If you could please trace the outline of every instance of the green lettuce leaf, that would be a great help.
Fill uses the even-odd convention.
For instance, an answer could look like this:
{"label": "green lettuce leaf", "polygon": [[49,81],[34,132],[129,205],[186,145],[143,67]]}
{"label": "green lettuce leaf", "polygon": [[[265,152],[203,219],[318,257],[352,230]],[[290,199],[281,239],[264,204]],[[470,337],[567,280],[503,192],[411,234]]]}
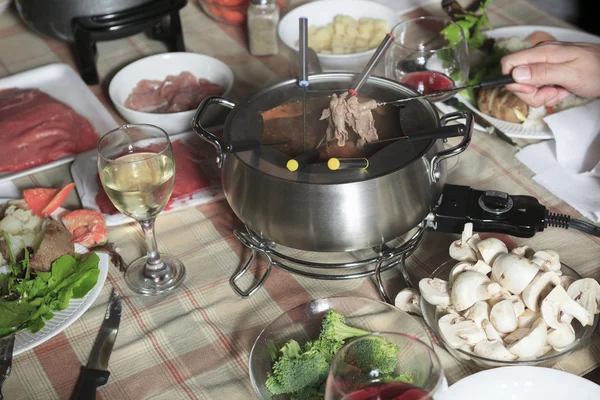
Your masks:
{"label": "green lettuce leaf", "polygon": [[[10,298],[6,296],[0,299],[0,336],[6,335],[15,330],[26,329],[33,333],[37,332],[45,326],[45,321],[55,317],[53,312],[63,310],[67,308],[72,298],[82,298],[97,284],[99,275],[99,256],[95,253],[89,253],[83,256],[73,257],[69,255],[64,255],[54,261],[50,272],[37,272],[29,270],[28,254],[26,252],[26,261],[22,263],[24,274],[15,276],[7,274],[8,278],[8,290]],[[15,294],[18,299],[14,300]]]}
{"label": "green lettuce leaf", "polygon": [[36,307],[25,301],[8,301],[4,299],[0,299],[0,329],[11,329],[22,324],[30,318],[36,312]]}

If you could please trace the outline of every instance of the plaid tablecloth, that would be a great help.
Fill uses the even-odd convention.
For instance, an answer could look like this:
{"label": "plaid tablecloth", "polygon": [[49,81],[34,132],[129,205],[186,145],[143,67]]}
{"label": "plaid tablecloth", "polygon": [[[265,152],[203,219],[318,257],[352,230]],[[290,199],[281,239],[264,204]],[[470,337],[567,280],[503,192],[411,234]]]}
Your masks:
{"label": "plaid tablecloth", "polygon": [[[134,295],[128,290],[119,271],[112,267],[100,296],[89,310],[69,328],[49,341],[15,358],[11,375],[3,389],[6,399],[64,399],[69,397],[78,376],[80,365],[85,364],[103,317],[111,287],[116,287],[123,295],[123,315],[117,340],[110,362],[110,381],[99,390],[98,399],[255,399],[248,375],[248,358],[252,343],[263,327],[285,310],[312,299],[340,295],[353,295],[379,299],[373,280],[322,281],[299,277],[275,268],[262,289],[246,301],[238,298],[229,287],[228,280],[241,263],[243,248],[232,232],[241,225],[224,201],[214,203],[158,217],[157,236],[159,248],[178,257],[185,263],[188,275],[183,286],[165,298],[146,298]],[[282,54],[273,57],[255,58],[248,54],[245,33],[242,28],[215,23],[200,11],[197,3],[191,1],[181,12],[187,50],[215,56],[230,65],[235,75],[235,86],[232,97],[240,99],[259,87],[292,75],[296,67],[291,53],[282,46]],[[534,196],[554,212],[578,215],[574,209],[556,198],[531,179],[531,172],[515,158],[513,148],[489,135],[476,131],[471,147],[452,166],[448,182]],[[0,16],[0,77],[49,63],[61,62],[75,66],[68,46],[64,43],[37,35],[22,24],[14,9]],[[583,275],[599,279],[600,240],[572,231],[550,229],[529,240],[511,239],[515,244],[524,243],[539,249],[554,249],[560,253],[563,261]],[[103,84],[90,87],[117,119],[121,121],[108,100],[106,88],[111,76],[123,65],[146,55],[166,51],[164,45],[138,36],[98,44],[98,66]],[[491,24],[495,27],[518,24],[568,26],[522,0],[494,0],[489,8]],[[426,275],[447,258],[447,249],[454,236],[427,232],[422,245],[409,261],[410,273],[419,278]],[[581,375],[600,365],[600,336],[596,332],[589,346],[568,357],[555,367]],[[136,224],[110,229],[110,240],[118,244],[126,260],[131,261],[143,253],[144,244],[141,230]],[[21,188],[36,186],[59,186],[71,180],[67,166],[14,181]],[[457,363],[443,349],[438,349],[448,381],[452,383],[474,372]],[[394,295],[402,285],[397,269],[385,272],[386,286]],[[441,13],[437,1],[409,14]],[[74,193],[68,201],[76,206],[77,199]],[[251,284],[249,276],[241,284]],[[260,264],[257,275],[266,267]]]}

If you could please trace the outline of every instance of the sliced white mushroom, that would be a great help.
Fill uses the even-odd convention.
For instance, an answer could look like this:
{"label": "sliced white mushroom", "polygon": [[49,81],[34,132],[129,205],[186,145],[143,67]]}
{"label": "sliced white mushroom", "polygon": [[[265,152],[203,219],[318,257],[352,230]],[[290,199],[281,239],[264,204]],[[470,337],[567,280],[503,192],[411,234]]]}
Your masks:
{"label": "sliced white mushroom", "polygon": [[503,340],[503,334],[501,334],[495,329],[493,325],[488,319],[482,321],[481,326],[486,334],[488,340],[493,341],[498,341],[502,342]]}
{"label": "sliced white mushroom", "polygon": [[488,299],[495,293],[494,291],[499,290],[498,285],[492,284],[490,280],[486,275],[473,271],[466,271],[457,276],[453,284],[451,294],[451,304],[455,307],[458,312],[463,311],[469,308],[478,301]]}
{"label": "sliced white mushroom", "polygon": [[493,265],[494,261],[499,255],[508,253],[507,246],[500,240],[496,238],[491,237],[480,241],[476,246],[479,251],[480,252],[484,262],[485,262],[489,265]]}
{"label": "sliced white mushroom", "polygon": [[481,260],[478,260],[475,264],[468,262],[464,261],[457,264],[452,268],[449,274],[449,282],[451,285],[459,274],[465,271],[475,271],[485,275],[489,274],[491,271],[491,267]]}
{"label": "sliced white mushroom", "polygon": [[537,358],[543,357],[545,355],[552,350],[552,347],[549,345],[547,344],[543,346],[543,348],[537,353],[536,353],[534,357]]}
{"label": "sliced white mushroom", "polygon": [[563,288],[568,291],[568,289],[572,283],[576,281],[577,280],[573,277],[568,275],[563,275],[561,276],[560,277],[560,283]]}
{"label": "sliced white mushroom", "polygon": [[422,312],[419,305],[420,301],[420,296],[415,289],[410,288],[406,288],[399,292],[396,297],[394,302],[395,306],[403,311],[420,315],[422,316]]}
{"label": "sliced white mushroom", "polygon": [[[473,353],[473,346],[471,346],[466,344],[464,345],[459,347],[458,350],[462,350],[464,352],[469,353]],[[471,358],[465,354],[464,354],[460,352],[456,352],[457,355],[461,358],[468,361],[469,360],[471,360]]]}
{"label": "sliced white mushroom", "polygon": [[473,270],[482,274],[487,275],[492,271],[492,267],[482,260],[478,260],[472,267],[467,268],[467,270]]}
{"label": "sliced white mushroom", "polygon": [[531,327],[534,322],[538,319],[542,317],[541,313],[539,312],[534,311],[530,309],[526,309],[523,314],[520,315],[517,320],[518,320],[518,328],[527,328]]}
{"label": "sliced white mushroom", "polygon": [[563,323],[556,329],[551,329],[548,333],[547,338],[547,342],[554,350],[558,351],[562,351],[570,345],[575,342],[576,339],[575,332],[571,324]]}
{"label": "sliced white mushroom", "polygon": [[499,302],[503,300],[510,299],[512,295],[507,289],[499,285],[497,282],[493,282],[496,284],[500,286],[500,290],[498,291],[488,299],[488,304],[492,307]]}
{"label": "sliced white mushroom", "polygon": [[541,271],[547,271],[560,272],[561,268],[561,264],[559,259],[559,255],[556,251],[550,250],[537,251],[533,256],[532,262],[540,266]]}
{"label": "sliced white mushroom", "polygon": [[470,262],[462,261],[458,263],[450,270],[448,280],[449,283],[452,284],[458,275],[463,272],[467,270],[468,267],[473,267],[474,264]]}
{"label": "sliced white mushroom", "polygon": [[492,274],[495,281],[499,283],[513,294],[520,294],[534,278],[539,269],[538,265],[533,263],[527,259],[514,254],[500,254],[496,259],[492,266]]}
{"label": "sliced white mushroom", "polygon": [[482,340],[476,344],[473,350],[474,353],[480,356],[497,360],[506,361],[511,361],[516,360],[517,356],[508,351],[502,342],[498,341]]}
{"label": "sliced white mushroom", "polygon": [[542,299],[551,291],[553,287],[560,285],[560,278],[554,271],[546,272],[539,271],[530,284],[523,290],[522,295],[523,302],[531,311],[539,311]]}
{"label": "sliced white mushroom", "polygon": [[522,338],[511,344],[506,349],[513,354],[519,357],[519,359],[524,360],[535,358],[535,355],[543,349],[546,344],[547,332],[547,325],[541,317],[532,326],[527,334]]}
{"label": "sliced white mushroom", "polygon": [[525,306],[521,298],[521,296],[517,295],[512,295],[510,298],[513,304],[514,311],[517,318],[524,313],[525,309]]}
{"label": "sliced white mushroom", "polygon": [[572,283],[567,290],[567,294],[574,300],[588,311],[592,315],[600,313],[600,284],[595,279],[589,278],[583,278]]}
{"label": "sliced white mushroom", "polygon": [[488,320],[489,318],[490,307],[488,303],[484,301],[478,301],[465,312],[464,317],[475,322],[477,326],[482,327],[482,320]]}
{"label": "sliced white mushroom", "polygon": [[473,236],[473,223],[467,223],[464,227],[461,237],[461,239],[454,241],[450,246],[449,251],[450,257],[458,261],[466,261],[475,263],[477,260],[477,254],[467,243],[468,239]]}
{"label": "sliced white mushroom", "polygon": [[442,336],[448,345],[452,348],[459,348],[464,345],[473,345],[482,340],[486,339],[486,335],[482,328],[477,326],[474,321],[468,320],[456,314],[447,314],[438,320],[438,325]]}
{"label": "sliced white mushroom", "polygon": [[521,339],[526,336],[529,332],[531,328],[531,327],[527,328],[518,328],[504,337],[504,341],[506,345],[509,345]]}
{"label": "sliced white mushroom", "polygon": [[467,245],[472,249],[475,251],[478,260],[482,260],[482,258],[481,254],[477,248],[477,244],[482,240],[479,234],[474,234],[474,235],[470,237],[467,241]]}
{"label": "sliced white mushroom", "polygon": [[419,283],[419,288],[421,295],[429,304],[436,305],[443,305],[445,306],[450,304],[449,286],[447,282],[443,280],[436,278],[423,278]]}
{"label": "sliced white mushroom", "polygon": [[554,329],[559,329],[562,322],[559,320],[561,312],[572,315],[575,319],[576,318],[583,326],[594,323],[591,314],[568,295],[566,291],[560,286],[556,286],[542,302],[541,309],[542,315],[547,325]]}
{"label": "sliced white mushroom", "polygon": [[517,247],[512,250],[511,251],[512,254],[515,254],[519,256],[524,258],[531,259],[533,256],[535,252],[533,249],[528,246],[519,246],[521,247]]}
{"label": "sliced white mushroom", "polygon": [[499,333],[508,333],[514,331],[517,327],[517,320],[512,302],[509,298],[508,300],[503,300],[496,304],[491,308],[490,315],[490,321]]}

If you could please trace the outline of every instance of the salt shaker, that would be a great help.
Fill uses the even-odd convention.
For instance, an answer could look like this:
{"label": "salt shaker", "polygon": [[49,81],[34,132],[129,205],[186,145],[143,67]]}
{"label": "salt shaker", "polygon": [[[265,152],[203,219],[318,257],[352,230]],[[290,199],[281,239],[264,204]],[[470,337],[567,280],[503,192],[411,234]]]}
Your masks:
{"label": "salt shaker", "polygon": [[278,52],[277,26],[279,21],[279,10],[274,0],[252,0],[247,12],[247,21],[250,53],[255,56],[263,56],[277,54]]}

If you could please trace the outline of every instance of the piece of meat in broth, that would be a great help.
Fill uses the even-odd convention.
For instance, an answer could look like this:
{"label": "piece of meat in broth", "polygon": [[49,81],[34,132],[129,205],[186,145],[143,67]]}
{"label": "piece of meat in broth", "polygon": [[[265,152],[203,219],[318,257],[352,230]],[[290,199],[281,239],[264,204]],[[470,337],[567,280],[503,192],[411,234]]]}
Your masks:
{"label": "piece of meat in broth", "polygon": [[371,110],[377,108],[377,102],[374,100],[370,100],[359,104],[357,97],[353,96],[347,102],[348,111],[346,115],[346,121],[351,127],[361,138],[357,141],[357,146],[359,149],[363,147],[366,142],[372,142],[378,140],[377,131],[374,124],[374,119]]}
{"label": "piece of meat in broth", "polygon": [[346,129],[346,115],[348,111],[348,106],[346,100],[348,93],[344,92],[339,97],[335,94],[333,94],[328,108],[324,110],[320,119],[321,120],[328,119],[328,126],[326,132],[326,138],[327,142],[337,140],[338,146],[344,146],[348,138],[348,132]]}

